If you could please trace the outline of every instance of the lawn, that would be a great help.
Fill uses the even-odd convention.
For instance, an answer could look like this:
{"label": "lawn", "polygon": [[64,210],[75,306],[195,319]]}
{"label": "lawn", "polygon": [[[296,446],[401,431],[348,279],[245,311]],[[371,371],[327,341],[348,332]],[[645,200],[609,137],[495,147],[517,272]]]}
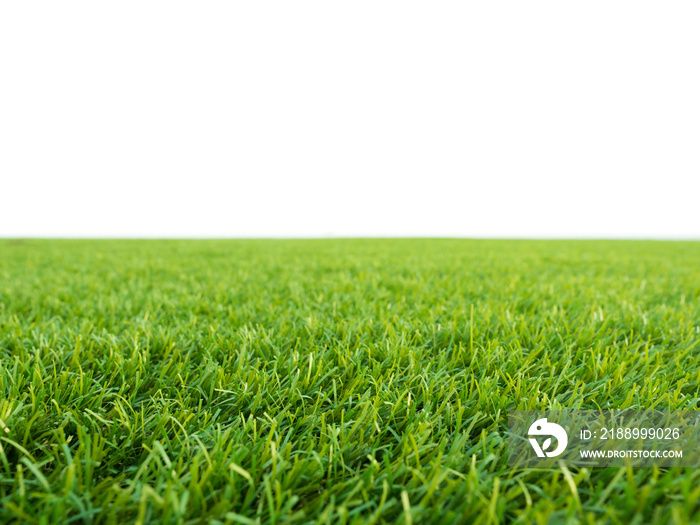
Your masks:
{"label": "lawn", "polygon": [[22,241],[4,239],[0,249],[0,522],[43,523],[442,523],[700,523],[700,470],[689,468],[510,469],[507,465],[507,411],[553,408],[649,408],[700,409],[700,242],[393,240]]}

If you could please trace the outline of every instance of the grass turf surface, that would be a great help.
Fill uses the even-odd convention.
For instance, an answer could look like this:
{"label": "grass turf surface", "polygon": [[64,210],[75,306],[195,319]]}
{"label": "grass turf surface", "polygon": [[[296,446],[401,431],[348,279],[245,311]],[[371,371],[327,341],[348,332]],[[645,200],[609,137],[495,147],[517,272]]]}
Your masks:
{"label": "grass turf surface", "polygon": [[696,469],[626,469],[516,470],[507,468],[504,435],[508,409],[573,408],[699,408],[700,243],[413,240],[199,241],[0,241],[0,521],[98,523],[450,523],[538,522],[677,523],[700,522],[700,472]]}

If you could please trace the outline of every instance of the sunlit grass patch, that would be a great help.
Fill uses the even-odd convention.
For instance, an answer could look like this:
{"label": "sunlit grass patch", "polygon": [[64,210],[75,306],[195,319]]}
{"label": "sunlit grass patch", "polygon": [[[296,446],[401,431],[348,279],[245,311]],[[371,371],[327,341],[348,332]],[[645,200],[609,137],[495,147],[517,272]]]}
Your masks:
{"label": "sunlit grass patch", "polygon": [[170,522],[175,523],[462,523],[531,522],[690,523],[700,521],[700,475],[696,469],[601,469],[513,470],[506,467],[506,411],[547,408],[651,408],[698,409],[700,385],[700,243],[409,240],[206,241],[29,241],[0,242],[0,520],[34,523]]}

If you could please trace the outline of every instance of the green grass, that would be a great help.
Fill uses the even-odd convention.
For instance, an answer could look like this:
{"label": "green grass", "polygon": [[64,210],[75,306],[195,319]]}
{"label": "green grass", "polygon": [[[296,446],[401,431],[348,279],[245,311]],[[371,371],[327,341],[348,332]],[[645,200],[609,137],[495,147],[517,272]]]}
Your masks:
{"label": "green grass", "polygon": [[185,241],[0,241],[0,521],[35,523],[348,523],[399,523],[596,522],[634,524],[700,522],[700,470],[679,468],[518,470],[508,468],[505,433],[509,409],[580,408],[700,408],[700,243],[411,240]]}

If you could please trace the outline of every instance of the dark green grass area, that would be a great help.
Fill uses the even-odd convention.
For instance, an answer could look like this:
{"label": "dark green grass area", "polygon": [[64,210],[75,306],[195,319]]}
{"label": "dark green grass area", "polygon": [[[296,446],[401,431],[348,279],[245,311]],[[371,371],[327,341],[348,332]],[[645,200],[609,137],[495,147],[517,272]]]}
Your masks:
{"label": "dark green grass area", "polygon": [[700,523],[700,469],[681,468],[516,470],[508,468],[505,435],[508,410],[559,408],[651,408],[700,409],[700,243],[568,241],[365,240],[225,241],[0,241],[0,521],[35,523],[447,523]]}

